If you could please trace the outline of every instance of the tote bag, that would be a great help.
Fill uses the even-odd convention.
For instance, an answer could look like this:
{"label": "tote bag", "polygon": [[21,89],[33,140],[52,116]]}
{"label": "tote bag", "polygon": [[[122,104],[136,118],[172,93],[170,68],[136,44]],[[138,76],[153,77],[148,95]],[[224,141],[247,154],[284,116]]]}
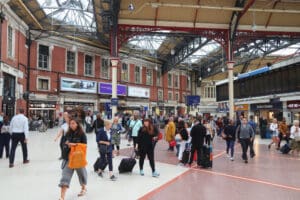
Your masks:
{"label": "tote bag", "polygon": [[69,168],[74,169],[82,168],[86,166],[87,164],[86,157],[86,153],[87,145],[82,143],[79,143],[75,146],[71,146],[71,149],[69,155],[69,162],[68,164]]}

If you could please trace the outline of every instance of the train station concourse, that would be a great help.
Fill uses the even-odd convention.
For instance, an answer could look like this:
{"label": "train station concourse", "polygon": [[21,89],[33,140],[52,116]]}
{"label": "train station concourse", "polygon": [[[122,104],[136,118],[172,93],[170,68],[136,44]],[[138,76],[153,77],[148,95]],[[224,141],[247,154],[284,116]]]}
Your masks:
{"label": "train station concourse", "polygon": [[[103,179],[94,172],[93,165],[99,155],[95,140],[95,133],[88,134],[87,169],[88,178],[86,195],[82,197],[77,197],[80,187],[76,173],[74,173],[69,190],[68,189],[65,200],[85,199],[90,200],[106,199],[111,200],[119,199],[130,200],[138,199],[142,200],[151,199],[155,200],[166,199],[229,199],[276,199],[283,199],[298,200],[300,193],[300,175],[298,171],[300,159],[299,155],[285,155],[274,149],[268,150],[267,145],[271,139],[263,140],[256,138],[254,148],[257,155],[249,160],[248,164],[244,163],[241,157],[241,145],[235,144],[235,160],[231,161],[227,156],[225,150],[225,141],[218,137],[213,140],[213,167],[208,169],[198,168],[194,162],[191,167],[178,165],[178,160],[174,152],[167,151],[168,145],[165,141],[159,141],[155,149],[155,163],[160,176],[154,179],[151,175],[151,169],[147,160],[145,160],[144,176],[140,176],[138,162],[133,169],[132,173],[118,173],[118,167],[122,158],[129,157],[133,149],[127,146],[127,141],[122,135],[120,155],[113,158],[113,171],[118,180],[114,181],[109,180],[108,170],[104,170]],[[41,199],[46,200],[59,199],[60,191],[58,184],[62,174],[61,165],[62,161],[58,159],[60,153],[58,142],[53,141],[59,128],[55,128],[46,133],[31,131],[28,146],[30,163],[23,165],[21,146],[17,150],[14,168],[8,168],[8,159],[0,159],[0,175],[1,199],[15,200],[19,199],[30,200],[36,200]]]}
{"label": "train station concourse", "polygon": [[[200,200],[234,199],[300,200],[300,133],[299,128],[300,110],[300,1],[296,0],[0,0],[0,192],[0,200],[76,199],[171,200],[187,199]],[[65,113],[82,125],[88,141],[81,134],[80,143],[87,143],[87,161],[86,172],[78,170],[73,176],[69,189],[65,188],[71,173],[60,158],[60,148],[67,143],[54,141],[57,134],[73,130],[70,124],[66,123]],[[151,146],[142,171],[139,167],[141,156],[134,159],[136,163],[131,173],[119,173],[118,168],[123,159],[130,158],[135,149],[128,142],[127,134],[137,143],[142,130],[150,132],[147,142],[154,144],[158,137],[163,136],[156,144]],[[95,172],[93,166],[99,155],[96,142],[109,145],[105,152],[112,146],[93,130],[106,132],[106,140],[121,140],[120,150],[107,160],[112,171]],[[205,126],[199,144],[205,144],[198,156],[190,156],[191,165],[182,162],[184,156],[192,150],[194,146],[184,145],[182,129],[190,135],[198,120]],[[119,122],[125,129],[110,133],[114,128],[103,129],[103,125],[110,122],[119,116]],[[19,116],[29,124],[22,126],[14,118]],[[234,152],[234,156],[226,153],[226,145]],[[188,140],[195,141],[198,136],[187,135]],[[205,157],[211,166],[203,169]],[[249,145],[251,153],[248,160],[245,154]],[[141,118],[140,127],[135,127]],[[153,169],[153,157],[156,170]]]}

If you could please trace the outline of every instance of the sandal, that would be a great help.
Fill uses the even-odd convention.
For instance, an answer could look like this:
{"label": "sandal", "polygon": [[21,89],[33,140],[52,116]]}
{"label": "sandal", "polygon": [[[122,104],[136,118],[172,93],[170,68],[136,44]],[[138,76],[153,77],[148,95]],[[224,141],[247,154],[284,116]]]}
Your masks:
{"label": "sandal", "polygon": [[80,196],[84,196],[86,194],[87,190],[88,189],[81,189],[80,193],[78,194],[78,198]]}

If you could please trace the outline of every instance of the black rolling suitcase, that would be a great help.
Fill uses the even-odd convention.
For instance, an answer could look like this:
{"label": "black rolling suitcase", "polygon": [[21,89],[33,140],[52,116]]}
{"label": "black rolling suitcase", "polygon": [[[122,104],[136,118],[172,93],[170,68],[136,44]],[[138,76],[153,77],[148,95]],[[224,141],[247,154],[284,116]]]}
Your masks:
{"label": "black rolling suitcase", "polygon": [[280,150],[282,154],[288,154],[291,150],[290,146],[288,145],[290,144],[284,144],[286,145],[282,146]]}
{"label": "black rolling suitcase", "polygon": [[133,169],[136,163],[136,162],[135,158],[137,154],[135,153],[137,152],[133,152],[132,156],[128,158],[124,158],[122,159],[118,168],[120,174],[121,173],[132,172]]}
{"label": "black rolling suitcase", "polygon": [[186,164],[188,163],[191,157],[191,145],[189,144],[187,144],[182,156],[181,163]]}
{"label": "black rolling suitcase", "polygon": [[211,168],[212,166],[212,157],[213,159],[212,152],[212,146],[210,145],[211,146],[204,145],[201,151],[200,150],[200,155],[198,155],[197,163],[199,167],[200,166],[204,168]]}

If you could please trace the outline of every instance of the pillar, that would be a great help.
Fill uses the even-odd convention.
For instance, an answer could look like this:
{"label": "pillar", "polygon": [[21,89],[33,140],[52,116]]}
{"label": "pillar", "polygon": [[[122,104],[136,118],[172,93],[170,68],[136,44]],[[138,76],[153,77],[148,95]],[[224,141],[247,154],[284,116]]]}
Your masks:
{"label": "pillar", "polygon": [[229,61],[227,62],[228,72],[228,81],[229,97],[229,117],[230,119],[234,119],[234,95],[233,78],[233,67],[234,63],[233,61]]}
{"label": "pillar", "polygon": [[112,118],[114,117],[117,112],[117,104],[114,103],[117,101],[117,70],[118,62],[119,62],[118,58],[111,58],[112,75],[112,100],[111,104],[112,114]]}

